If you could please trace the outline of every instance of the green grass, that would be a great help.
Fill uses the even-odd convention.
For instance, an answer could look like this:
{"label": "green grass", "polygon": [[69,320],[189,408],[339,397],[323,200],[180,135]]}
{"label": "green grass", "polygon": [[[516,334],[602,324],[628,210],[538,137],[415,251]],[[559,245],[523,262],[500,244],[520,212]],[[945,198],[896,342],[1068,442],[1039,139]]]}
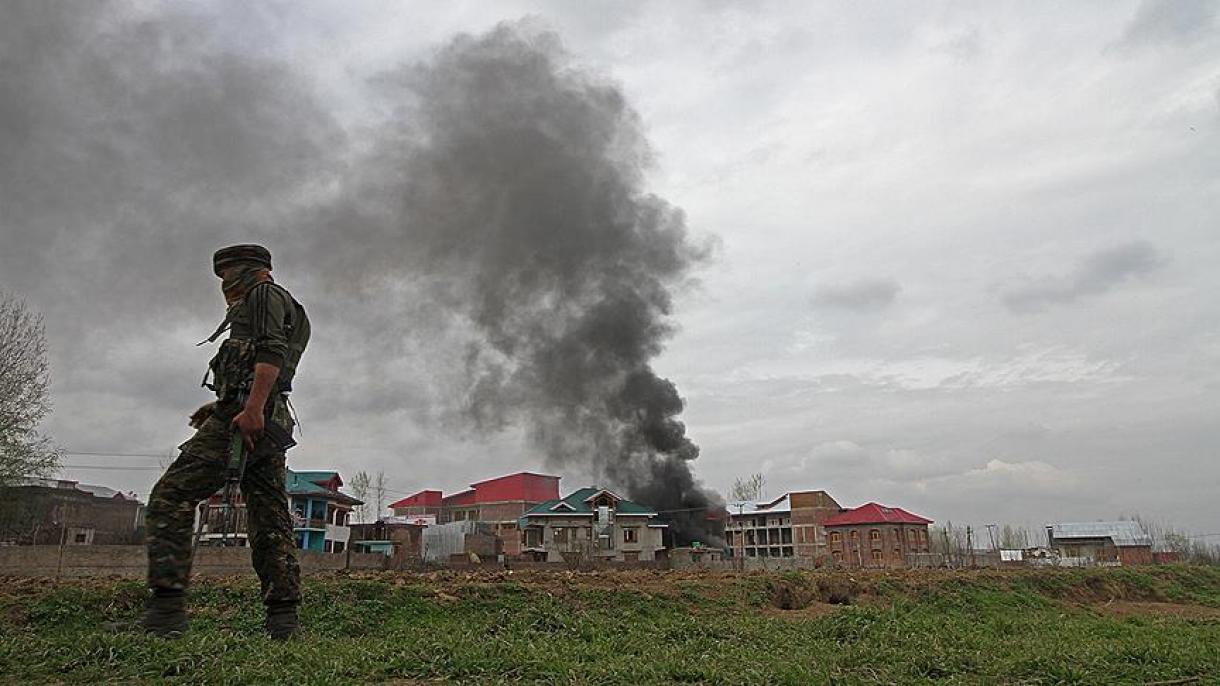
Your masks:
{"label": "green grass", "polygon": [[[144,591],[135,581],[43,582],[0,580],[0,683],[85,683],[296,684],[458,682],[462,683],[627,684],[712,683],[735,684],[1133,684],[1193,678],[1195,683],[1220,683],[1220,570],[1196,566],[1004,573],[804,574],[699,575],[678,573],[463,575],[458,574],[315,578],[307,580],[303,638],[279,645],[260,635],[261,613],[253,580],[204,581],[192,589],[192,629],[185,637],[170,641],[101,629],[108,622],[135,624]],[[1135,603],[1174,602],[1168,612]]]}

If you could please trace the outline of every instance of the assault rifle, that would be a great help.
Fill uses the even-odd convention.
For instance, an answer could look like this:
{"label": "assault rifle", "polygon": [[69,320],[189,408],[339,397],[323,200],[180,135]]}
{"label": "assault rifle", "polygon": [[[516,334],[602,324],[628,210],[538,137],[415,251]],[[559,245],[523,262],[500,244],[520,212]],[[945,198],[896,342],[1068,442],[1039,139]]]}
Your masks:
{"label": "assault rifle", "polygon": [[[226,481],[223,490],[224,514],[223,518],[224,523],[221,541],[222,546],[238,545],[236,538],[236,532],[238,521],[236,502],[247,460],[247,453],[243,434],[239,428],[234,427],[231,435],[228,459],[225,470]],[[247,394],[243,389],[238,395],[238,408],[244,408]],[[233,541],[228,540],[231,531],[234,535]]]}

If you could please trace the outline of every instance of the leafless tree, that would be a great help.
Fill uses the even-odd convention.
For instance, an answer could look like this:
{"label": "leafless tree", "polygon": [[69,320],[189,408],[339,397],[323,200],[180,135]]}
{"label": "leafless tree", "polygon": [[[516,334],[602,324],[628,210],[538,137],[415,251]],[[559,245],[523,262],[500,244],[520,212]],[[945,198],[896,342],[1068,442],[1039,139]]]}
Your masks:
{"label": "leafless tree", "polygon": [[349,483],[349,487],[353,494],[362,503],[354,507],[358,523],[367,523],[368,501],[372,487],[372,481],[368,473],[362,470],[355,474]]}
{"label": "leafless tree", "polygon": [[381,518],[386,494],[386,485],[384,472],[379,470],[375,478],[372,483],[372,492],[376,508],[373,513],[374,522]]}
{"label": "leafless tree", "polygon": [[765,483],[765,479],[762,473],[756,473],[745,477],[736,479],[730,491],[730,500],[737,501],[762,501]]}
{"label": "leafless tree", "polygon": [[24,476],[48,476],[59,464],[59,453],[50,440],[37,432],[38,423],[51,411],[49,365],[47,359],[44,324],[41,316],[30,312],[22,301],[0,292],[0,486],[11,485]]}

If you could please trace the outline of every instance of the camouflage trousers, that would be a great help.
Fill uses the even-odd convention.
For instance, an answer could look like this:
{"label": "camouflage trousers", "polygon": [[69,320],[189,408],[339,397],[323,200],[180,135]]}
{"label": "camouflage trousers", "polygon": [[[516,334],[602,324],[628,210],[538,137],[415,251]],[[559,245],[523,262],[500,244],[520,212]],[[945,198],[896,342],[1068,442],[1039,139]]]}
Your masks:
{"label": "camouflage trousers", "polygon": [[[148,537],[149,585],[156,592],[182,592],[188,587],[193,551],[192,537],[196,508],[200,502],[218,492],[225,485],[225,472],[232,432],[230,424],[237,411],[236,403],[220,403],[193,436],[180,446],[180,455],[156,484],[150,496],[146,518]],[[240,486],[247,511],[248,540],[252,550],[253,565],[260,580],[263,600],[267,604],[295,603],[300,601],[299,567],[295,552],[295,541],[285,487],[286,453],[263,436],[248,459]],[[278,397],[269,402],[268,422],[272,415],[291,431],[291,421],[282,407],[283,397]]]}

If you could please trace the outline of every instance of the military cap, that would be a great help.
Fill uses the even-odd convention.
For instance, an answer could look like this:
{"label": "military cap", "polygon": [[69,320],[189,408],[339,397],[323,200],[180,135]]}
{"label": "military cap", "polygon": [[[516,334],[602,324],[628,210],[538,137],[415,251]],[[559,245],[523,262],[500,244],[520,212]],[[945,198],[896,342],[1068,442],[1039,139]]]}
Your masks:
{"label": "military cap", "polygon": [[262,246],[253,244],[242,244],[222,248],[216,251],[213,257],[214,273],[219,276],[224,268],[240,262],[252,262],[262,265],[268,269],[272,268],[271,255],[268,249]]}

